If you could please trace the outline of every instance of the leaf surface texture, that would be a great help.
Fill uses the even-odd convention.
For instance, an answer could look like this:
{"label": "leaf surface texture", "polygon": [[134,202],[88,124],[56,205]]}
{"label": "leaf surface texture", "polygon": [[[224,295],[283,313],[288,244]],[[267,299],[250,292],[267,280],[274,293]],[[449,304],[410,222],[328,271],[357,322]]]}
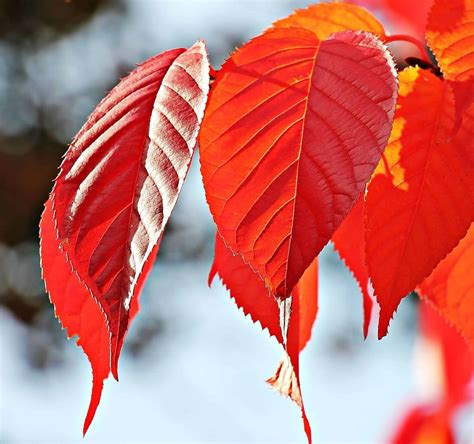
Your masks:
{"label": "leaf surface texture", "polygon": [[212,90],[200,137],[201,169],[208,202],[219,232],[228,246],[258,273],[272,293],[280,297],[286,297],[353,206],[378,162],[390,132],[397,87],[394,69],[390,57],[381,43],[371,34],[347,31],[320,42],[313,33],[300,28],[273,29],[251,41],[235,52],[219,72]]}

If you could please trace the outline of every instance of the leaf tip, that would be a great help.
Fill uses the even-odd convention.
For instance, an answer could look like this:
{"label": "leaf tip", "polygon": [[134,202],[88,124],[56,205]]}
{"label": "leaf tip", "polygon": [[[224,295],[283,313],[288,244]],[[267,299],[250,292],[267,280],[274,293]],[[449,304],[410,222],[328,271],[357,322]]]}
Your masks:
{"label": "leaf tip", "polygon": [[217,266],[215,261],[213,262],[208,275],[208,279],[207,284],[208,282],[208,287],[210,288],[215,277],[217,273]]}
{"label": "leaf tip", "polygon": [[84,423],[83,428],[83,436],[84,438],[93,420],[98,406],[100,401],[102,392],[104,379],[98,379],[93,378],[93,384],[91,398],[89,406]]}
{"label": "leaf tip", "polygon": [[391,315],[389,311],[382,309],[380,311],[378,329],[378,339],[380,340],[387,335],[388,331],[389,324],[393,313],[393,311]]}
{"label": "leaf tip", "polygon": [[118,363],[121,349],[123,342],[123,337],[121,343],[117,345],[117,347],[116,351],[112,353],[111,360],[111,372],[114,379],[118,382],[119,382],[118,371]]}

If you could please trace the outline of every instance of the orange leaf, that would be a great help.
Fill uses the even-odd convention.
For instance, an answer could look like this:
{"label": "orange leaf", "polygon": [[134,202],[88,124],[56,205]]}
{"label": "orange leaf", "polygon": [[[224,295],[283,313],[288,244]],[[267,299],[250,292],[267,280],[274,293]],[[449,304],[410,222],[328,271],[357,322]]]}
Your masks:
{"label": "orange leaf", "polygon": [[319,40],[323,40],[327,38],[332,34],[336,32],[348,30],[371,32],[384,40],[385,32],[381,23],[369,12],[364,8],[356,5],[345,3],[318,3],[310,6],[304,9],[297,10],[288,17],[276,21],[273,25],[274,28],[302,27],[315,33]]}
{"label": "orange leaf", "polygon": [[464,81],[474,78],[474,0],[436,0],[429,14],[426,30],[426,35],[427,41],[435,56],[444,75],[447,80]]}
{"label": "orange leaf", "polygon": [[[317,275],[318,267],[316,258],[305,272],[293,291],[293,297],[282,301],[280,305],[264,286],[263,282],[238,255],[234,255],[225,245],[220,236],[216,234],[215,257],[209,278],[209,283],[218,274],[238,307],[242,309],[245,315],[249,315],[254,323],[259,322],[262,328],[268,330],[286,349],[285,357],[280,363],[274,375],[267,381],[280,393],[291,398],[301,409],[305,432],[311,443],[311,431],[304,407],[299,380],[299,354],[311,337],[311,330],[317,314]],[[283,318],[289,305],[291,303],[289,320]]]}
{"label": "orange leaf", "polygon": [[417,286],[456,245],[465,234],[474,217],[474,200],[465,196],[474,196],[474,166],[472,149],[474,107],[465,115],[462,126],[453,137],[454,107],[450,86],[431,73],[417,68],[408,68],[399,75],[400,86],[399,97],[391,138],[381,161],[368,188],[366,200],[366,258],[370,276],[380,308],[379,338],[386,334],[390,319],[402,298]]}
{"label": "orange leaf", "polygon": [[426,37],[429,45],[435,55],[444,76],[452,85],[456,106],[456,122],[455,131],[461,125],[464,111],[473,103],[474,95],[474,0],[450,0],[449,2],[436,0],[430,12],[426,29]]}
{"label": "orange leaf", "polygon": [[219,231],[230,248],[242,256],[260,276],[275,296],[286,297],[350,210],[360,194],[379,159],[389,134],[396,93],[396,81],[392,62],[383,45],[371,34],[346,31],[320,43],[314,34],[301,28],[273,29],[254,39],[234,53],[218,74],[212,90],[200,135],[201,167],[207,200]]}
{"label": "orange leaf", "polygon": [[348,215],[333,236],[332,241],[337,252],[355,278],[362,293],[363,299],[363,313],[364,317],[363,328],[363,332],[364,338],[366,338],[370,324],[373,302],[369,292],[369,279],[367,266],[365,262],[365,235],[364,212],[364,196],[361,196]]}
{"label": "orange leaf", "polygon": [[474,278],[472,273],[474,268],[474,224],[470,228],[465,238],[459,244],[436,268],[431,275],[420,284],[417,289],[421,297],[430,301],[442,314],[449,322],[453,324],[464,337],[474,353]]}

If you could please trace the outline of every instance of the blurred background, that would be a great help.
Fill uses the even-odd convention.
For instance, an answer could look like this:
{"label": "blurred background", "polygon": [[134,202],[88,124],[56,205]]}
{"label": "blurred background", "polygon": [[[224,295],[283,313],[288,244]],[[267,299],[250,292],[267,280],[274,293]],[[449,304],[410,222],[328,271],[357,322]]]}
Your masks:
{"label": "blurred background", "polygon": [[[297,407],[269,389],[263,381],[272,374],[282,354],[276,343],[239,312],[218,281],[208,290],[207,273],[212,260],[214,234],[199,175],[197,155],[166,233],[159,257],[141,298],[142,311],[133,324],[122,354],[120,385],[109,379],[94,422],[84,442],[80,434],[90,395],[91,375],[87,360],[73,340],[67,341],[57,322],[42,283],[38,255],[38,222],[61,158],[69,142],[100,99],[139,62],[166,49],[189,46],[200,37],[206,39],[214,68],[218,68],[229,52],[295,8],[307,6],[307,1],[153,0],[0,0],[0,443],[45,442],[49,443],[236,442],[306,442]],[[378,342],[372,330],[367,341],[362,339],[362,302],[356,284],[329,245],[321,254],[320,310],[311,342],[302,355],[302,388],[316,443],[382,443],[392,435],[405,409],[427,396],[424,383],[429,367],[416,379],[413,357],[417,331],[417,297],[404,299],[386,339]],[[472,442],[472,404],[461,409],[455,422],[458,442]],[[380,7],[373,12],[390,21],[390,12]]]}

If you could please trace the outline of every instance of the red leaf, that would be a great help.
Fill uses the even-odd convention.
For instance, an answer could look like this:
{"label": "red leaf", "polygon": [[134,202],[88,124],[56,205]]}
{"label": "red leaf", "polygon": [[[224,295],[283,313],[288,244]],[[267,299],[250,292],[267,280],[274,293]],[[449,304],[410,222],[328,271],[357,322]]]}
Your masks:
{"label": "red leaf", "polygon": [[228,289],[238,308],[243,310],[245,315],[249,315],[254,323],[259,322],[263,330],[267,329],[270,335],[275,337],[283,345],[283,338],[280,326],[279,313],[279,308],[275,298],[271,296],[264,286],[261,280],[242,260],[240,256],[232,254],[226,247],[220,236],[216,233],[215,246],[215,258],[209,276],[209,286],[217,273],[227,289]]}
{"label": "red leaf", "polygon": [[[42,255],[47,256],[52,251],[59,248],[72,273],[76,276],[90,299],[99,306],[104,315],[110,338],[109,350],[110,368],[116,379],[118,358],[130,320],[138,310],[138,296],[158,250],[158,245],[188,170],[207,98],[209,79],[209,65],[204,43],[199,42],[189,49],[175,49],[149,59],[118,84],[98,106],[75,138],[66,154],[48,202],[51,208],[52,220],[42,219]],[[44,277],[54,303],[62,303],[78,297],[76,288],[70,289],[55,280],[55,276],[44,261]],[[58,309],[58,314],[64,326],[68,328],[70,320],[67,311],[63,317]],[[89,355],[94,372],[98,363]],[[86,429],[92,418],[87,417]]]}
{"label": "red leaf", "polygon": [[453,251],[440,263],[429,277],[422,282],[418,288],[421,297],[430,301],[453,326],[463,335],[474,353],[474,279],[472,273],[474,262],[474,226],[472,225],[465,237]]}
{"label": "red leaf", "polygon": [[[274,376],[267,381],[280,393],[291,398],[301,409],[304,427],[309,442],[311,442],[311,429],[306,415],[302,398],[299,380],[299,354],[311,337],[311,331],[317,312],[317,258],[305,272],[293,291],[292,305],[289,319],[282,320],[285,310],[280,315],[280,306],[276,300],[265,287],[263,282],[238,255],[234,256],[230,250],[226,248],[220,236],[216,235],[215,257],[209,278],[210,283],[217,272],[237,306],[242,309],[245,315],[249,315],[254,323],[258,322],[286,348],[286,356],[280,363]],[[284,300],[280,304],[290,304],[289,300]]]}
{"label": "red leaf", "polygon": [[461,127],[464,115],[471,105],[472,105],[474,96],[474,76],[472,79],[464,81],[450,81],[449,83],[452,89],[455,105],[455,122],[453,130],[453,133],[456,133],[459,129]]}
{"label": "red leaf", "polygon": [[[107,328],[105,317],[99,306],[85,287],[60,250],[60,241],[55,237],[54,224],[50,198],[46,203],[40,224],[41,254],[42,272],[51,301],[54,305],[56,315],[67,332],[69,338],[74,336],[78,337],[77,343],[82,347],[92,366],[93,378],[93,384],[91,400],[84,424],[83,433],[85,434],[93,418],[100,400],[104,379],[108,377],[110,370],[110,334]],[[66,293],[74,297],[64,297]]]}
{"label": "red leaf", "polygon": [[474,217],[474,200],[465,197],[474,195],[474,163],[468,146],[472,146],[474,107],[470,111],[471,115],[465,115],[462,126],[453,137],[454,107],[451,90],[447,84],[429,72],[414,68],[408,68],[399,75],[400,87],[399,96],[392,134],[388,146],[369,186],[366,201],[366,258],[370,276],[380,308],[379,338],[386,334],[390,319],[402,298],[416,287],[456,245],[465,234]]}
{"label": "red leaf", "polygon": [[318,261],[316,257],[299,280],[293,291],[293,298],[291,316],[289,322],[287,344],[287,349],[290,356],[294,355],[298,352],[302,351],[311,338],[312,329],[318,310]]}
{"label": "red leaf", "polygon": [[348,215],[333,236],[332,241],[337,252],[357,281],[363,297],[363,309],[364,317],[363,330],[364,338],[366,338],[370,324],[373,302],[369,292],[369,279],[367,266],[365,262],[365,235],[364,212],[364,196],[361,196]]}
{"label": "red leaf", "polygon": [[260,276],[275,295],[285,298],[353,206],[379,159],[389,135],[396,93],[396,80],[392,61],[382,44],[371,34],[346,31],[320,43],[314,34],[301,28],[273,29],[254,39],[233,54],[220,71],[213,86],[200,137],[201,167],[208,202],[219,231],[230,248],[241,255]]}
{"label": "red leaf", "polygon": [[[298,282],[294,288],[293,293],[290,316],[287,330],[286,347],[287,356],[280,363],[274,375],[266,381],[273,387],[273,388],[283,395],[289,397],[300,407],[305,431],[309,443],[312,443],[310,423],[307,418],[301,392],[299,369],[299,355],[311,337],[311,333],[318,309],[318,262],[316,258],[310,265]],[[286,299],[280,303],[286,304],[288,300]]]}
{"label": "red leaf", "polygon": [[370,32],[384,40],[385,34],[383,26],[372,14],[365,9],[359,6],[346,3],[334,3],[324,3],[314,4],[304,9],[297,10],[289,16],[279,20],[273,24],[273,28],[281,28],[300,27],[313,32],[321,40],[328,38],[332,33],[349,30]]}

